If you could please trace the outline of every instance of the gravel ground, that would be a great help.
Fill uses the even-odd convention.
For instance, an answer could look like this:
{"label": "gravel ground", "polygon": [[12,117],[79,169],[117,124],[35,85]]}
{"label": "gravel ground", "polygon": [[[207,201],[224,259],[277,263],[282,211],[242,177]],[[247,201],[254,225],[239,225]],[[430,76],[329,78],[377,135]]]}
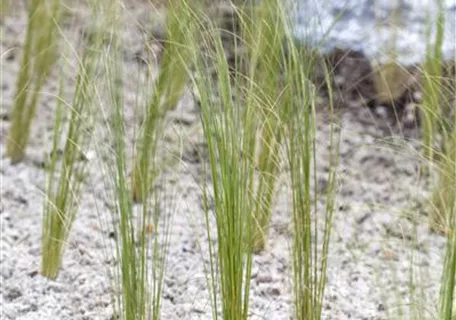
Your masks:
{"label": "gravel ground", "polygon": [[[346,108],[340,111],[340,177],[336,213],[328,263],[327,289],[323,309],[323,319],[395,319],[401,307],[412,302],[408,294],[411,265],[417,269],[423,294],[422,301],[430,315],[435,312],[445,243],[443,236],[429,232],[426,216],[414,204],[428,196],[428,182],[419,175],[420,161],[413,139],[407,140],[391,118],[390,112],[380,105],[373,108]],[[111,300],[112,288],[108,273],[113,263],[111,247],[113,240],[110,236],[113,227],[107,222],[109,211],[103,203],[108,201],[105,188],[107,173],[101,169],[101,157],[94,147],[88,158],[90,184],[87,188],[69,240],[61,272],[54,282],[39,275],[43,195],[45,173],[42,167],[43,157],[50,147],[54,103],[49,94],[43,97],[33,130],[26,160],[13,166],[4,155],[4,145],[20,59],[26,14],[18,4],[13,13],[1,22],[1,123],[0,140],[1,144],[0,271],[0,319],[111,319],[113,313]],[[180,165],[165,175],[170,187],[168,200],[175,205],[171,233],[169,263],[164,286],[163,319],[212,319],[203,265],[205,253],[198,246],[205,242],[200,180],[202,159],[198,156],[198,148],[203,144],[198,110],[189,92],[169,118],[172,123],[166,134],[167,147],[173,150],[182,149]],[[291,319],[292,305],[290,251],[291,239],[290,213],[286,189],[280,188],[266,250],[255,257],[252,284],[251,319]],[[143,29],[132,22],[125,27],[125,50],[128,82],[125,87],[127,119],[132,126],[134,119],[134,98],[138,81],[135,76],[140,65],[136,57],[144,52]],[[329,164],[328,144],[329,126],[327,110],[319,107],[317,123],[317,169],[322,187]],[[88,13],[81,9],[71,16],[71,34],[76,35],[84,28]],[[143,21],[146,8],[139,0],[127,8],[130,21]],[[45,88],[46,92],[56,92],[58,80],[56,76]],[[361,42],[369,50],[374,50],[373,41]],[[411,128],[409,136],[417,136],[416,128]],[[355,3],[367,6],[371,1],[360,1]],[[448,13],[456,9],[447,2]],[[357,7],[350,21],[359,16]],[[330,39],[336,43],[335,30]],[[413,54],[423,51],[412,47]],[[350,33],[357,34],[359,29],[353,28]],[[74,84],[67,80],[68,89]]]}

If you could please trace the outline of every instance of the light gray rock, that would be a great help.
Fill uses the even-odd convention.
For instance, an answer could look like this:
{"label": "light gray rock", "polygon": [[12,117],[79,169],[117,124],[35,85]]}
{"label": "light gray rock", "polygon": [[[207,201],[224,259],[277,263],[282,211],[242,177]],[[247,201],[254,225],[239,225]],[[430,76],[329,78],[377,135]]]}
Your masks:
{"label": "light gray rock", "polygon": [[[427,29],[432,26],[431,40],[435,37],[435,28],[438,15],[438,0],[297,0],[294,19],[294,32],[297,38],[318,47],[324,52],[330,51],[336,47],[361,51],[368,57],[377,59],[381,61],[388,59],[388,50],[395,48],[399,62],[405,64],[412,64],[421,62],[426,55]],[[454,58],[456,51],[456,0],[441,0],[445,19],[445,36],[443,50],[445,59]]]}

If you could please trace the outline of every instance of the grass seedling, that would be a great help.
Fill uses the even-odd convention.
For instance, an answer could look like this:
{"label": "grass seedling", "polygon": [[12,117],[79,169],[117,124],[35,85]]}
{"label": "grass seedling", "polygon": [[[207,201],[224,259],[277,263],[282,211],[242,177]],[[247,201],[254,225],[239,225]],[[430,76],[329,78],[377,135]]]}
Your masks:
{"label": "grass seedling", "polygon": [[248,62],[246,67],[248,71],[250,104],[257,104],[256,108],[259,112],[261,126],[259,144],[259,153],[257,162],[258,176],[256,191],[257,202],[254,212],[255,217],[253,250],[258,253],[264,249],[272,211],[275,187],[280,164],[279,149],[282,140],[279,115],[283,107],[281,99],[282,83],[280,78],[282,73],[283,57],[284,30],[285,26],[284,19],[281,13],[281,2],[276,0],[267,0],[256,6],[250,5],[244,5],[240,18],[243,37],[248,49]]}
{"label": "grass seedling", "polygon": [[[81,156],[90,139],[87,132],[90,115],[90,107],[93,101],[95,86],[94,82],[99,53],[99,43],[95,39],[93,43],[86,43],[76,79],[76,86],[72,103],[67,107],[71,110],[70,121],[59,170],[57,170],[57,159],[59,155],[58,138],[61,134],[62,114],[63,102],[59,100],[56,116],[53,145],[45,200],[42,243],[42,274],[47,277],[53,279],[57,277],[61,263],[64,250],[78,206],[85,169],[85,163],[80,163]],[[53,182],[58,181],[57,185]]]}
{"label": "grass seedling", "polygon": [[[315,158],[316,147],[315,142],[315,87],[309,80],[309,67],[302,61],[315,61],[310,52],[305,56],[298,54],[297,48],[290,44],[289,55],[286,66],[286,108],[286,115],[284,124],[286,145],[286,156],[290,171],[290,175],[292,195],[292,226],[293,252],[294,313],[296,319],[321,319],[323,296],[325,290],[327,257],[335,205],[337,155],[335,151],[333,128],[329,140],[329,147],[331,151],[330,166],[326,191],[326,204],[323,221],[324,233],[319,234],[320,222],[319,215],[323,213],[318,210],[317,201]],[[314,189],[311,183],[314,178]],[[327,73],[327,83],[329,83],[329,77]],[[331,104],[331,114],[333,109]]]}
{"label": "grass seedling", "polygon": [[[112,215],[115,233],[117,265],[115,275],[115,281],[117,285],[115,289],[115,318],[129,320],[152,319],[160,319],[161,298],[167,258],[170,229],[171,225],[169,212],[163,213],[162,195],[158,190],[156,185],[159,172],[143,177],[143,185],[149,186],[147,196],[142,199],[141,207],[134,207],[131,195],[131,187],[129,183],[127,163],[126,128],[127,124],[124,118],[124,102],[123,93],[124,71],[120,37],[122,23],[121,18],[121,6],[114,0],[110,8],[106,11],[110,20],[108,30],[110,30],[110,43],[107,48],[105,65],[106,73],[106,80],[109,96],[109,104],[112,108],[112,117],[107,126],[112,147],[110,154],[114,157],[113,161],[107,164],[107,171],[111,173],[115,206]],[[157,167],[157,158],[155,154],[151,154],[150,164]],[[153,130],[154,137],[150,137],[151,141],[157,141],[158,132]]]}
{"label": "grass seedling", "polygon": [[156,141],[154,140],[156,129],[166,113],[175,107],[182,95],[188,81],[188,77],[183,62],[190,60],[190,56],[188,39],[192,38],[192,31],[189,27],[189,10],[191,10],[187,3],[175,0],[168,0],[167,25],[167,40],[160,66],[159,74],[154,87],[154,95],[147,109],[141,135],[141,139],[138,145],[136,162],[133,169],[132,180],[132,192],[134,200],[140,202],[148,194],[150,187],[148,184],[150,174],[154,174],[154,168],[151,168],[150,160],[156,152]]}
{"label": "grass seedling", "polygon": [[12,113],[12,122],[9,130],[7,146],[6,152],[12,163],[17,163],[23,159],[30,132],[31,123],[35,115],[41,89],[45,83],[57,58],[58,43],[57,24],[59,12],[60,0],[46,1],[48,0],[32,0],[29,5],[27,33],[24,45],[24,49],[21,66],[17,82],[15,98]]}
{"label": "grass seedling", "polygon": [[[456,73],[454,69],[449,74],[449,80],[445,87],[451,91],[444,93],[450,97],[449,101],[453,100],[452,105],[447,111],[452,115],[448,121],[444,121],[442,133],[443,140],[442,151],[442,156],[438,164],[439,170],[439,183],[434,192],[433,202],[435,210],[433,214],[433,222],[442,225],[446,234],[447,239],[440,294],[440,319],[449,320],[456,320],[456,223]],[[456,64],[456,55],[455,57],[452,69]]]}
{"label": "grass seedling", "polygon": [[456,189],[454,165],[456,153],[456,141],[455,137],[456,121],[449,114],[454,113],[454,107],[445,108],[447,97],[455,96],[455,89],[454,74],[445,75],[442,50],[445,20],[445,14],[442,1],[440,1],[439,15],[436,24],[436,36],[434,45],[428,45],[428,50],[423,69],[423,104],[422,108],[423,124],[423,140],[425,157],[437,166],[437,184],[434,189],[430,207],[430,219],[431,227],[435,230],[443,230],[447,229],[454,213],[454,208],[456,201]]}
{"label": "grass seedling", "polygon": [[[114,113],[112,124],[112,137],[114,145],[114,154],[115,158],[114,165],[114,188],[116,205],[115,208],[115,214],[119,219],[118,227],[116,224],[116,231],[117,257],[119,260],[119,271],[117,275],[120,281],[118,291],[120,296],[117,301],[119,305],[117,310],[115,306],[115,314],[122,319],[143,319],[146,314],[146,301],[148,300],[146,288],[145,273],[146,273],[145,266],[137,255],[137,251],[135,246],[136,236],[134,227],[133,204],[131,200],[127,177],[125,137],[125,127],[123,116],[122,59],[117,55],[120,48],[118,37],[119,29],[116,29],[112,46],[113,50],[108,55],[106,65],[110,98]],[[118,25],[115,21],[113,25]]]}
{"label": "grass seedling", "polygon": [[[288,120],[284,119],[289,98],[287,95],[293,93],[284,89],[289,83],[283,77],[285,60],[288,53],[284,48],[284,43],[291,43],[295,41],[293,37],[288,31],[292,29],[292,22],[288,16],[290,12],[285,12],[283,2],[275,0],[266,0],[257,5],[245,5],[241,7],[240,18],[243,40],[246,44],[248,55],[248,61],[245,66],[250,81],[248,90],[249,102],[256,105],[260,127],[259,139],[257,149],[256,160],[257,164],[256,203],[254,214],[254,232],[253,249],[256,254],[264,249],[273,207],[276,181],[280,170],[280,147],[284,139],[282,125]],[[309,76],[317,63],[314,54],[307,54],[308,61],[302,61],[298,64]],[[311,50],[303,49],[302,51],[312,52]]]}
{"label": "grass seedling", "polygon": [[[431,227],[435,230],[446,230],[451,229],[450,224],[451,217],[454,213],[453,210],[456,200],[456,186],[454,166],[456,159],[456,140],[455,136],[456,128],[456,119],[454,119],[455,109],[454,102],[454,98],[456,94],[456,76],[451,69],[454,62],[448,63],[450,67],[448,71],[441,79],[442,87],[440,88],[442,96],[441,107],[442,118],[438,119],[440,138],[440,149],[433,151],[435,155],[434,160],[437,170],[437,183],[434,189],[430,207]],[[447,115],[454,115],[448,117]]]}
{"label": "grass seedling", "polygon": [[[311,212],[316,209],[316,200],[311,200],[311,163],[314,159],[314,95],[308,77],[314,62],[312,54],[304,57],[298,53],[278,2],[267,1],[258,8],[242,7],[238,17],[243,29],[241,42],[247,46],[248,57],[238,58],[241,68],[230,70],[217,29],[205,29],[204,46],[205,57],[196,58],[196,75],[194,79],[201,101],[203,127],[208,146],[210,172],[215,205],[214,210],[218,244],[217,248],[210,247],[210,283],[213,305],[213,319],[218,317],[218,293],[220,289],[222,319],[246,319],[249,303],[249,287],[253,250],[262,240],[264,246],[264,232],[269,222],[273,188],[279,169],[279,155],[281,139],[288,141],[288,157],[292,175],[294,231],[296,313],[298,319],[319,319],[325,284],[326,261],[334,204],[334,193],[335,177],[332,170],[329,179],[328,195],[321,257],[319,261],[317,224],[318,220],[314,216],[315,224],[310,223]],[[208,200],[211,194],[204,181],[203,186],[209,242],[211,237]],[[215,64],[216,81],[203,73]],[[289,50],[284,50],[284,43],[289,44]],[[212,259],[213,253],[217,255],[217,262]],[[259,233],[259,222],[264,223]],[[257,159],[263,170],[258,169]]]}
{"label": "grass seedling", "polygon": [[[210,255],[209,282],[213,306],[213,319],[219,319],[219,302],[222,319],[247,319],[249,307],[250,283],[252,263],[252,222],[254,206],[253,182],[254,178],[254,158],[257,126],[254,104],[249,104],[244,96],[249,94],[248,89],[242,86],[247,81],[240,73],[231,74],[219,32],[205,15],[201,13],[194,16],[195,23],[200,25],[202,32],[202,39],[194,39],[195,49],[194,63],[196,71],[193,80],[199,94],[202,112],[202,123],[208,148],[210,177],[213,189],[213,195],[203,177],[203,190]],[[216,227],[217,244],[214,248],[210,216],[211,212],[214,214]],[[215,80],[206,72],[215,66]],[[212,212],[208,203],[212,195],[214,199],[214,207]],[[204,53],[200,53],[200,42]]]}
{"label": "grass seedling", "polygon": [[[451,228],[449,233],[447,235],[447,239],[445,259],[441,284],[440,299],[440,310],[439,319],[446,320],[452,320],[456,319],[456,294],[455,290],[456,284],[455,282],[456,278],[456,225],[455,221],[456,213],[455,215],[456,208],[453,207],[450,224]],[[456,162],[453,162],[453,167],[456,168]],[[455,169],[453,173],[456,173]],[[454,180],[453,183],[456,183]]]}
{"label": "grass seedling", "polygon": [[430,218],[431,228],[437,231],[450,232],[451,228],[451,220],[455,214],[456,200],[456,173],[454,164],[456,160],[456,137],[452,136],[446,136],[444,139],[444,150],[436,154],[440,158],[436,161],[437,167],[437,183],[434,188],[429,207],[430,211]]}
{"label": "grass seedling", "polygon": [[[110,46],[112,50],[106,52],[106,73],[110,104],[113,108],[113,118],[110,132],[112,136],[114,161],[111,169],[113,173],[114,195],[116,204],[113,219],[116,232],[116,246],[119,269],[116,277],[119,281],[117,290],[118,294],[117,301],[118,305],[114,306],[116,318],[125,319],[144,319],[146,315],[146,301],[148,301],[147,289],[146,268],[143,255],[139,255],[136,246],[136,237],[133,210],[133,205],[128,184],[127,173],[125,137],[126,132],[123,114],[124,110],[123,91],[123,62],[120,53],[120,35],[121,25],[119,4],[115,3],[107,13],[111,22],[110,28],[112,37]],[[115,222],[117,217],[119,223]]]}
{"label": "grass seedling", "polygon": [[455,301],[456,301],[455,283],[456,277],[456,189],[456,128],[452,138],[451,153],[446,153],[445,165],[444,172],[440,176],[442,180],[440,185],[442,189],[439,191],[440,197],[445,197],[439,201],[439,211],[444,215],[445,221],[445,228],[447,239],[445,259],[441,284],[440,301],[440,312],[439,319],[449,320],[456,319]]}
{"label": "grass seedling", "polygon": [[[52,148],[53,152],[49,166],[49,170],[50,174],[47,181],[46,196],[44,207],[42,237],[42,275],[52,279],[57,277],[61,263],[61,259],[63,252],[64,243],[62,238],[64,237],[65,227],[63,224],[64,220],[60,218],[59,213],[52,205],[50,198],[53,189],[54,189],[52,176],[56,169],[57,158],[56,153],[58,149],[58,138],[61,132],[63,100],[58,100],[57,106]],[[60,90],[62,94],[62,85],[60,82]],[[58,248],[59,244],[61,248]]]}
{"label": "grass seedling", "polygon": [[[422,115],[423,135],[424,155],[426,159],[433,160],[436,141],[439,128],[439,120],[442,117],[440,109],[442,100],[441,84],[442,74],[442,47],[444,39],[445,14],[442,1],[439,1],[440,8],[438,18],[436,22],[436,34],[434,44],[428,42],[426,57],[423,68],[423,90]],[[430,39],[430,27],[428,39]]]}

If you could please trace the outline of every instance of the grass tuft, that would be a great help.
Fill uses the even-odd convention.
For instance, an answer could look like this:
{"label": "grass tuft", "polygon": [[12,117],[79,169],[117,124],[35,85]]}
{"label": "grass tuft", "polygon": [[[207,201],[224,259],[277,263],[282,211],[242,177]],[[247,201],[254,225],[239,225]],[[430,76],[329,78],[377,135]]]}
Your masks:
{"label": "grass tuft", "polygon": [[443,59],[442,49],[444,36],[445,15],[443,5],[440,1],[440,11],[435,25],[436,31],[434,44],[429,43],[425,62],[423,68],[423,102],[422,107],[424,156],[437,167],[437,182],[434,188],[429,207],[431,227],[435,230],[446,230],[450,228],[450,223],[454,215],[456,200],[456,189],[454,164],[456,160],[456,127],[455,108],[446,102],[453,100],[456,93],[455,88],[454,75],[450,71],[445,73],[445,67],[447,63]]}
{"label": "grass tuft", "polygon": [[[336,181],[336,174],[338,159],[335,142],[335,136],[332,123],[328,145],[330,152],[330,169],[328,175],[328,185],[326,189],[326,206],[324,212],[319,211],[316,184],[317,179],[315,155],[316,151],[315,136],[315,103],[316,94],[315,87],[309,80],[312,65],[316,63],[316,58],[311,51],[300,50],[289,44],[289,55],[287,59],[286,75],[287,93],[283,94],[287,97],[285,123],[286,157],[290,172],[292,199],[292,235],[294,306],[294,314],[296,319],[321,319],[323,300],[326,281],[326,272],[329,244],[335,207]],[[331,116],[333,112],[331,93],[329,97]],[[326,83],[330,84],[328,73],[326,71]],[[318,232],[323,226],[323,234]],[[323,219],[319,216],[324,213]]]}
{"label": "grass tuft", "polygon": [[281,1],[267,0],[256,6],[244,6],[242,22],[244,40],[248,49],[248,60],[247,67],[249,80],[248,89],[249,103],[254,104],[259,117],[258,121],[260,125],[259,132],[257,163],[257,173],[258,178],[256,190],[256,203],[254,211],[253,252],[258,253],[264,249],[273,207],[275,186],[280,167],[280,160],[279,151],[282,140],[281,123],[280,115],[285,107],[283,101],[282,93],[284,85],[280,75],[283,69],[283,61],[284,53],[283,48],[285,40],[285,20],[281,7]]}
{"label": "grass tuft", "polygon": [[66,243],[77,211],[81,194],[86,165],[85,161],[81,162],[81,157],[90,140],[89,126],[91,115],[90,111],[95,91],[96,70],[99,54],[99,41],[83,43],[84,48],[76,80],[76,87],[71,105],[66,106],[70,112],[69,126],[65,143],[61,156],[62,160],[58,163],[59,151],[58,140],[62,133],[63,111],[63,100],[59,100],[56,113],[53,144],[49,169],[44,212],[42,243],[42,274],[47,277],[53,279],[57,277]]}
{"label": "grass tuft", "polygon": [[455,291],[456,283],[456,229],[455,216],[454,214],[451,222],[452,230],[448,233],[447,238],[446,250],[441,283],[440,296],[440,310],[439,319],[446,320],[452,320],[456,319],[456,289]]}
{"label": "grass tuft", "polygon": [[[202,112],[202,121],[204,133],[207,142],[209,158],[209,172],[211,187],[207,185],[206,179],[203,178],[203,193],[210,258],[209,281],[213,309],[213,318],[218,319],[219,305],[222,319],[247,319],[248,315],[252,264],[252,230],[254,203],[253,185],[254,181],[254,160],[257,127],[255,105],[247,102],[253,98],[248,90],[242,85],[249,81],[239,72],[230,73],[230,68],[222,43],[220,32],[202,12],[197,11],[194,18],[201,31],[201,38],[193,39],[195,46],[193,64],[195,68],[195,74],[192,78],[199,95]],[[214,214],[217,239],[217,245],[214,244],[213,239],[211,214]],[[211,69],[215,69],[215,79],[206,71]],[[210,209],[209,201],[213,196],[214,208]]]}
{"label": "grass tuft", "polygon": [[13,164],[21,161],[24,156],[29,137],[31,124],[35,115],[41,89],[46,82],[50,74],[52,68],[57,58],[58,32],[57,22],[59,15],[60,0],[32,0],[29,5],[28,21],[27,32],[25,41],[21,67],[18,77],[14,103],[12,113],[12,121],[8,136],[6,152],[8,157],[10,157]]}
{"label": "grass tuft", "polygon": [[186,2],[182,2],[175,0],[168,0],[167,25],[167,39],[163,55],[161,59],[159,75],[154,87],[154,93],[147,110],[143,127],[140,141],[138,145],[136,163],[133,169],[132,178],[132,195],[134,200],[140,202],[146,197],[151,187],[150,182],[155,174],[156,168],[151,168],[150,160],[156,152],[157,144],[157,129],[160,125],[165,114],[176,106],[183,93],[188,80],[188,76],[185,70],[184,61],[188,61],[190,56],[188,39],[192,38],[192,32],[189,22],[189,12],[191,9]]}
{"label": "grass tuft", "polygon": [[[444,39],[444,35],[445,15],[443,5],[440,0],[441,6],[436,24],[436,35],[434,43],[428,43],[427,47],[426,58],[423,67],[423,94],[422,113],[423,133],[424,155],[426,159],[433,160],[434,156],[433,154],[435,149],[439,127],[439,119],[442,119],[441,109],[442,95],[441,86],[443,58],[442,55],[442,47]],[[431,25],[429,28],[429,38],[430,40]]]}
{"label": "grass tuft", "polygon": [[[128,172],[126,136],[128,123],[124,117],[125,105],[123,89],[124,77],[124,61],[121,48],[122,16],[123,7],[116,1],[105,11],[109,18],[110,44],[107,48],[105,64],[107,89],[112,113],[112,120],[107,123],[112,148],[113,162],[107,164],[112,178],[113,196],[115,203],[112,215],[115,233],[117,268],[114,281],[116,282],[115,294],[114,317],[127,320],[156,319],[161,319],[161,300],[169,246],[169,238],[171,225],[170,220],[173,206],[165,207],[166,203],[162,201],[165,194],[160,192],[158,187],[160,172],[156,171],[151,175],[143,176],[142,187],[146,185],[148,192],[143,194],[141,206],[134,206]],[[151,152],[147,163],[158,169],[157,154]],[[161,127],[155,127],[154,131],[148,133],[153,135],[148,139],[157,143]],[[143,90],[147,94],[149,82]],[[165,184],[161,182],[160,187],[165,188]]]}

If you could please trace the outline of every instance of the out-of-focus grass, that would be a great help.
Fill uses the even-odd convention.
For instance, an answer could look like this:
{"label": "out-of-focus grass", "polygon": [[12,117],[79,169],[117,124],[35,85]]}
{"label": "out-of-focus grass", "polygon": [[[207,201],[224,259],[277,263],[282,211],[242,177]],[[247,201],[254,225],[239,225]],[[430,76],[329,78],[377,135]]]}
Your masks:
{"label": "out-of-focus grass", "polygon": [[[446,121],[446,116],[442,114],[443,121],[442,138],[442,154],[438,162],[438,167],[439,171],[438,176],[439,180],[432,199],[433,207],[435,211],[431,213],[433,221],[432,222],[442,226],[447,238],[445,257],[441,282],[440,301],[440,318],[445,320],[456,319],[456,212],[456,73],[454,69],[443,87],[450,90],[449,92],[443,92],[444,96],[449,96],[452,103],[448,109],[442,108],[451,115]],[[456,66],[456,54],[453,63]]]}
{"label": "out-of-focus grass", "polygon": [[0,4],[0,18],[4,18],[9,12],[11,4],[9,0],[2,0]]}
{"label": "out-of-focus grass", "polygon": [[188,80],[188,76],[185,70],[184,62],[190,60],[189,41],[192,37],[192,31],[189,27],[189,6],[184,2],[176,0],[169,0],[167,8],[167,22],[166,31],[167,37],[164,52],[160,64],[160,69],[159,74],[154,86],[154,93],[146,112],[140,140],[138,145],[136,163],[133,169],[132,178],[132,192],[134,200],[140,202],[146,196],[151,186],[151,182],[156,174],[156,168],[151,167],[150,159],[154,157],[157,146],[158,130],[165,114],[176,106],[183,93]]}
{"label": "out-of-focus grass", "polygon": [[[445,70],[447,64],[450,68],[455,64],[456,58],[452,61],[444,61],[443,52],[443,44],[445,32],[445,10],[443,1],[438,1],[439,9],[435,25],[429,25],[428,41],[426,56],[421,69],[423,98],[420,108],[422,131],[423,158],[426,165],[424,172],[431,177],[436,177],[435,182],[432,186],[432,197],[426,200],[426,208],[429,213],[431,229],[444,233],[447,239],[444,262],[440,286],[439,304],[436,310],[426,304],[423,292],[424,288],[420,287],[420,281],[422,277],[416,267],[414,248],[418,246],[418,237],[415,225],[414,240],[417,242],[412,244],[411,265],[409,294],[411,301],[405,312],[401,306],[399,314],[393,318],[424,319],[435,318],[449,320],[456,318],[454,308],[455,304],[456,248],[456,153],[456,107],[455,103],[456,91],[456,76],[452,70]],[[431,38],[431,34],[435,34],[435,38]]]}
{"label": "out-of-focus grass", "polygon": [[454,100],[456,95],[456,84],[454,70],[450,70],[455,63],[442,62],[441,69],[446,65],[451,66],[442,75],[439,88],[441,96],[439,103],[440,103],[441,115],[437,120],[438,130],[438,141],[434,143],[433,160],[437,173],[436,182],[430,202],[430,220],[431,226],[434,230],[447,231],[452,229],[451,225],[451,221],[456,213],[456,173],[455,169],[456,155],[456,125]]}
{"label": "out-of-focus grass", "polygon": [[456,93],[454,74],[450,71],[445,72],[445,65],[452,64],[443,60],[442,48],[445,31],[445,14],[442,1],[438,18],[435,25],[435,39],[433,43],[429,40],[426,58],[423,67],[423,99],[422,108],[424,157],[434,164],[437,171],[437,180],[429,206],[431,227],[436,230],[446,230],[450,228],[450,222],[455,214],[456,194],[455,167],[456,157],[456,140],[455,135],[456,129],[455,108],[448,102],[453,100]]}
{"label": "out-of-focus grass", "polygon": [[444,147],[444,151],[434,151],[434,154],[440,158],[436,161],[437,179],[428,208],[430,212],[430,223],[433,230],[445,233],[452,232],[451,221],[456,214],[456,173],[455,169],[456,155],[456,137],[452,136],[445,137]]}
{"label": "out-of-focus grass", "polygon": [[441,282],[439,319],[447,320],[456,319],[456,294],[455,290],[456,270],[456,184],[456,130],[454,130],[453,135],[447,142],[451,151],[446,153],[443,166],[444,171],[440,175],[441,180],[439,184],[441,188],[438,193],[443,199],[436,200],[440,205],[439,210],[445,217],[444,223],[447,239],[445,257]]}
{"label": "out-of-focus grass", "polygon": [[[96,84],[96,73],[100,55],[101,37],[92,37],[83,42],[83,54],[79,59],[79,68],[76,78],[76,85],[72,102],[64,106],[62,99],[58,102],[54,131],[54,135],[44,209],[42,244],[42,274],[52,279],[57,277],[66,243],[78,208],[86,166],[85,161],[81,162],[81,158],[90,140],[89,125],[92,118],[91,113]],[[64,107],[68,108],[70,119],[65,144],[61,155],[62,159],[58,164],[59,150],[58,142],[62,132],[62,126]]]}
{"label": "out-of-focus grass", "polygon": [[14,102],[12,113],[12,122],[9,131],[6,152],[12,163],[16,163],[22,160],[24,156],[29,137],[31,124],[35,115],[41,89],[46,82],[49,76],[53,66],[57,60],[58,54],[58,48],[57,48],[59,36],[57,23],[59,16],[60,0],[33,0],[29,2],[28,22],[27,31],[20,71],[18,77]]}
{"label": "out-of-focus grass", "polygon": [[[326,283],[326,273],[329,244],[335,207],[336,187],[336,176],[338,160],[338,144],[332,124],[328,143],[330,153],[328,179],[328,183],[325,193],[326,205],[322,213],[319,209],[318,202],[316,162],[315,125],[316,118],[315,113],[316,95],[315,86],[310,82],[313,66],[318,62],[317,58],[311,50],[301,50],[289,44],[289,56],[286,60],[285,78],[286,88],[285,96],[284,137],[286,144],[286,158],[290,171],[292,202],[292,235],[294,307],[294,315],[296,319],[308,320],[321,319],[324,294]],[[333,109],[331,87],[329,87],[329,112],[333,116]],[[325,75],[326,83],[330,86],[329,73],[325,68]],[[324,229],[320,232],[322,218]],[[312,180],[315,186],[312,188]]]}
{"label": "out-of-focus grass", "polygon": [[[167,188],[163,182],[158,187],[160,172],[156,170],[151,176],[149,172],[141,178],[141,190],[147,186],[147,192],[142,193],[141,206],[134,206],[132,196],[132,186],[129,182],[127,145],[125,141],[128,123],[125,118],[124,82],[126,81],[124,59],[122,52],[122,36],[124,19],[122,3],[114,0],[104,6],[104,12],[108,20],[107,25],[109,44],[105,49],[105,58],[103,66],[105,71],[105,81],[109,98],[111,116],[110,120],[105,119],[111,145],[108,154],[113,157],[107,164],[106,172],[109,173],[115,205],[112,214],[116,245],[115,249],[118,262],[114,275],[115,291],[114,317],[127,320],[150,319],[161,319],[161,312],[162,292],[168,254],[172,210],[174,210],[173,203],[162,203],[164,192],[160,192],[161,188]],[[146,138],[154,143],[153,148],[157,147],[161,127],[156,127],[157,123],[153,123],[153,128],[148,127],[144,135],[153,135]],[[146,164],[158,169],[158,155],[148,149],[143,155],[149,157]],[[138,89],[138,94],[150,99],[149,94],[151,83],[146,81],[143,88]],[[155,112],[154,116],[164,116],[157,113],[159,109],[150,109],[160,105],[155,105],[146,109],[150,112]],[[156,91],[151,99],[157,103]],[[168,86],[165,90],[172,90]],[[164,82],[169,85],[168,81]]]}
{"label": "out-of-focus grass", "polygon": [[[113,221],[116,243],[116,257],[119,261],[114,280],[116,284],[115,293],[114,317],[127,320],[132,319],[147,319],[147,305],[150,297],[148,288],[146,254],[146,248],[145,233],[141,233],[138,239],[136,219],[128,181],[127,160],[127,153],[125,140],[126,132],[126,126],[124,118],[124,67],[121,36],[123,23],[122,7],[119,1],[111,1],[104,9],[107,21],[106,27],[110,34],[110,45],[106,48],[104,66],[106,73],[106,81],[113,120],[108,123],[108,127],[112,141],[112,154],[114,158],[107,170],[111,173],[115,205],[113,214]],[[143,222],[148,216],[140,214],[139,221]],[[145,225],[138,225],[145,230]]]}
{"label": "out-of-focus grass", "polygon": [[[432,26],[429,27],[428,43],[427,47],[426,58],[423,67],[423,102],[421,108],[422,114],[424,157],[432,161],[434,157],[433,152],[434,154],[440,124],[438,123],[442,118],[441,110],[442,94],[442,68],[443,64],[442,49],[444,38],[445,15],[443,7],[441,7],[438,18],[435,25],[435,39],[432,43],[430,34]],[[443,6],[442,2],[440,1],[441,6]]]}
{"label": "out-of-focus grass", "polygon": [[285,32],[286,25],[282,14],[281,1],[267,0],[258,5],[246,5],[240,8],[242,36],[247,46],[248,61],[245,67],[249,81],[246,85],[248,89],[249,104],[254,104],[258,117],[259,131],[257,168],[256,201],[254,212],[253,250],[257,253],[263,250],[267,236],[273,205],[275,186],[279,172],[280,160],[279,152],[282,139],[280,113],[285,107],[282,101],[281,93],[284,85],[281,80],[281,75],[283,67]]}

